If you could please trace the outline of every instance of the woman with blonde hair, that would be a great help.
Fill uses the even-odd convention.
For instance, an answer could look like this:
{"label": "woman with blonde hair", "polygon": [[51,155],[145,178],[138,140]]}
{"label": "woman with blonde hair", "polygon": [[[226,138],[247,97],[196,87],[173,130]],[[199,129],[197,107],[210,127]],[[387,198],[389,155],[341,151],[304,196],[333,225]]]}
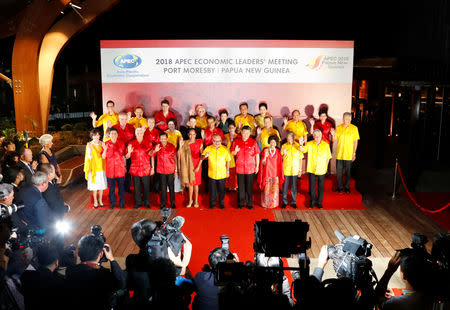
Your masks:
{"label": "woman with blonde hair", "polygon": [[57,178],[57,184],[61,183],[62,180],[59,166],[55,155],[52,151],[51,149],[53,145],[53,136],[49,134],[43,134],[39,139],[39,143],[41,144],[42,148],[39,154],[40,154],[39,161],[41,163],[48,163],[54,166],[55,171]]}

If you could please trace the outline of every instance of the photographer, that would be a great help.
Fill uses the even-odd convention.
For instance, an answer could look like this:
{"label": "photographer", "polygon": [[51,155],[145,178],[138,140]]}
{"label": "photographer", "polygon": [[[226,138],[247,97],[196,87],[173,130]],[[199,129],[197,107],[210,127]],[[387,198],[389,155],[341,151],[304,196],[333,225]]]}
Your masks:
{"label": "photographer", "polygon": [[25,270],[21,277],[22,288],[21,290],[24,297],[25,309],[58,309],[61,307],[63,300],[63,292],[64,278],[56,270],[59,265],[57,248],[47,244],[43,244],[37,248],[37,260],[38,266],[36,270],[29,269]]}
{"label": "photographer", "polygon": [[[387,268],[379,282],[376,288],[376,292],[379,307],[383,309],[432,309],[433,305],[433,299],[427,294],[426,289],[431,283],[428,277],[430,273],[430,269],[424,256],[418,253],[410,253],[412,254],[402,256],[400,251],[397,251],[390,260]],[[390,279],[400,265],[401,277],[406,286],[406,289],[401,296],[391,297],[387,293],[387,287]]]}
{"label": "photographer", "polygon": [[[66,280],[67,286],[66,291],[68,295],[68,304],[70,309],[111,309],[109,301],[114,292],[121,289],[125,289],[126,285],[126,275],[115,260],[109,245],[105,244],[102,239],[92,235],[85,235],[80,240],[78,244],[78,253],[81,263],[75,266],[68,268],[66,272]],[[99,262],[103,255],[110,261],[111,268],[109,270],[101,266]]]}
{"label": "photographer", "polygon": [[202,272],[197,273],[194,279],[194,283],[196,290],[197,295],[193,303],[192,308],[202,310],[219,309],[218,296],[219,291],[219,287],[215,285],[214,280],[214,273],[219,263],[226,262],[228,257],[231,253],[228,249],[220,248],[216,248],[211,251],[208,258],[209,265],[205,265]]}

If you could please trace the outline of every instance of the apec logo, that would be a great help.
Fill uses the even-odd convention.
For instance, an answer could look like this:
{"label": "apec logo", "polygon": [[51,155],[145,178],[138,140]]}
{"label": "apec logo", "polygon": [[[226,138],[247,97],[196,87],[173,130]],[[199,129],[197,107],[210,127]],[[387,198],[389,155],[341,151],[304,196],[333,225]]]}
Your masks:
{"label": "apec logo", "polygon": [[126,54],[124,55],[120,55],[114,58],[113,62],[115,66],[119,67],[120,68],[134,68],[138,66],[142,63],[142,59],[139,56],[131,54]]}

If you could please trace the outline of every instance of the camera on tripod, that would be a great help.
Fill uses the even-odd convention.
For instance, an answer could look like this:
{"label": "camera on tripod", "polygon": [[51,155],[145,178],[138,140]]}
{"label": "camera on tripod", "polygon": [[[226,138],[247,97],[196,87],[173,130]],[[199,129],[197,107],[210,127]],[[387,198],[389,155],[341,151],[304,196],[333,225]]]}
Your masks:
{"label": "camera on tripod", "polygon": [[[333,260],[333,266],[337,276],[340,277],[346,277],[352,279],[357,289],[360,288],[372,287],[378,281],[375,273],[372,268],[372,263],[368,258],[371,254],[372,245],[358,235],[345,237],[340,231],[336,230],[334,232],[339,241],[339,243],[335,245],[328,245],[328,257]],[[374,277],[375,282],[371,281]]]}

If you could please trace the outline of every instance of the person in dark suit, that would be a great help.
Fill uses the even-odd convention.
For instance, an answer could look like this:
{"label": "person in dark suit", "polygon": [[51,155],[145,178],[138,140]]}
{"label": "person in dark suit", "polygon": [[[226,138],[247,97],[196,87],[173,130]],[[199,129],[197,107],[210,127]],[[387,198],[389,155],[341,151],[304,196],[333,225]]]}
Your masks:
{"label": "person in dark suit", "polygon": [[146,245],[151,238],[157,225],[153,221],[146,219],[142,219],[131,226],[131,234],[134,241],[140,249],[138,254],[129,254],[126,258],[126,268],[128,276],[127,290],[134,291],[133,297],[131,299],[131,307],[135,309],[140,309],[148,307],[148,302],[150,295],[150,280],[148,272],[150,270],[150,266],[153,260],[148,253]]}
{"label": "person in dark suit", "polygon": [[39,265],[36,270],[25,270],[21,277],[22,291],[24,298],[25,309],[59,309],[64,308],[64,289],[64,278],[56,270],[59,264],[58,257],[58,252],[56,248],[47,244],[41,244],[37,250],[37,262]]}
{"label": "person in dark suit", "polygon": [[19,167],[23,169],[24,174],[25,178],[21,186],[24,187],[31,185],[31,178],[34,173],[37,166],[37,161],[33,160],[33,155],[31,149],[27,148],[22,148],[20,152],[19,162],[18,163]]}
{"label": "person in dark suit", "polygon": [[43,163],[38,166],[37,170],[46,173],[48,176],[48,187],[46,191],[42,193],[43,198],[44,198],[54,215],[55,219],[62,219],[66,213],[70,210],[70,206],[65,203],[61,194],[59,186],[57,183],[57,176],[55,172],[55,169],[53,165],[48,163]]}
{"label": "person in dark suit", "polygon": [[54,220],[54,217],[47,203],[43,197],[42,193],[46,191],[48,187],[48,177],[46,173],[39,171],[32,175],[31,180],[32,185],[25,187],[18,192],[18,200],[23,202],[25,208],[18,210],[18,215],[24,223],[26,223],[27,228],[35,231],[46,230],[50,227]]}
{"label": "person in dark suit", "polygon": [[17,165],[13,165],[15,166],[7,167],[6,170],[2,172],[4,172],[4,177],[3,182],[11,184],[13,186],[14,194],[15,200],[14,198],[14,203],[16,204],[20,204],[21,202],[17,200],[18,194],[21,184],[24,179],[24,174],[23,169],[22,169]]}
{"label": "person in dark suit", "polygon": [[[106,309],[111,309],[109,300],[113,293],[118,290],[126,288],[126,275],[115,260],[109,245],[105,244],[102,239],[93,235],[85,235],[79,240],[78,247],[78,253],[81,263],[77,265],[69,267],[66,271],[66,292],[68,295],[65,306],[69,309],[91,309],[95,310]],[[110,270],[100,266],[99,261],[103,255],[110,261]]]}

